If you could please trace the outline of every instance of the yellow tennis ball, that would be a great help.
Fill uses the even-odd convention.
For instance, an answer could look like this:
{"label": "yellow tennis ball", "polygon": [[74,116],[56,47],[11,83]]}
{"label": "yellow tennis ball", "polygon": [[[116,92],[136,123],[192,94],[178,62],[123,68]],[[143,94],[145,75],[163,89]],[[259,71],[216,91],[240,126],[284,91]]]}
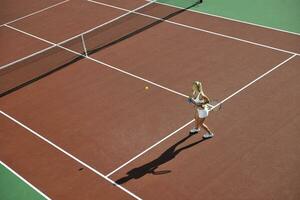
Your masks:
{"label": "yellow tennis ball", "polygon": [[146,85],[145,90],[148,90],[150,88],[147,86]]}

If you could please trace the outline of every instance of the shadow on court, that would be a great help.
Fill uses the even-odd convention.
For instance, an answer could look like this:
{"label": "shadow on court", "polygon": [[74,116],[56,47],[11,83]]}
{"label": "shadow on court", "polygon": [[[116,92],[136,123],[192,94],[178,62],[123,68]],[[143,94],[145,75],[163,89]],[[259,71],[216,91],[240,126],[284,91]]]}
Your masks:
{"label": "shadow on court", "polygon": [[176,149],[176,147],[183,143],[193,135],[188,135],[170,147],[165,151],[157,158],[139,167],[133,169],[127,172],[127,176],[121,178],[116,181],[117,184],[123,184],[127,182],[132,179],[138,179],[146,175],[146,174],[150,174],[157,175],[169,173],[172,171],[170,170],[157,171],[160,165],[164,164],[175,158],[179,153],[200,143],[204,141],[205,139],[200,140],[185,146],[178,149]]}

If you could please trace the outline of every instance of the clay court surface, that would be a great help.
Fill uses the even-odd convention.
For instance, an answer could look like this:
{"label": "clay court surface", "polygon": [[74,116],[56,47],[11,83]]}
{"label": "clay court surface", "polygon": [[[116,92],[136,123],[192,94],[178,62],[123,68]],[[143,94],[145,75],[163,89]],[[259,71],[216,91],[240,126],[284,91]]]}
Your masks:
{"label": "clay court surface", "polygon": [[[46,76],[3,95],[0,99],[0,160],[29,182],[49,199],[208,199],[236,199],[295,200],[300,198],[300,146],[299,125],[300,111],[297,107],[300,100],[300,35],[293,34],[237,22],[185,10],[130,37],[81,59]],[[141,0],[99,0],[100,4],[82,0],[38,2],[33,0],[24,4],[20,3],[14,12],[4,13],[0,21],[0,65],[4,66],[96,27],[147,3]],[[202,80],[207,96],[224,101],[220,112],[210,112],[207,124],[215,134],[214,139],[202,140],[203,131],[195,135],[189,135],[189,131],[193,126],[193,107],[185,101],[190,92],[193,80]],[[162,17],[159,11],[180,9],[156,3],[151,9],[144,9],[142,15],[136,13],[136,23]],[[12,20],[58,3],[53,7],[16,21]]]}

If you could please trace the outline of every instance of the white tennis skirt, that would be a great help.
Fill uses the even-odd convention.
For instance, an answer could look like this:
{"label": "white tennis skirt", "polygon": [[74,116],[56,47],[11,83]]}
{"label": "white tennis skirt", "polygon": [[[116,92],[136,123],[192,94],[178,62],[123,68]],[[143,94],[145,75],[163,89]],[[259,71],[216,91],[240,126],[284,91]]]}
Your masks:
{"label": "white tennis skirt", "polygon": [[207,109],[197,109],[199,117],[200,118],[206,118],[208,116],[209,112]]}

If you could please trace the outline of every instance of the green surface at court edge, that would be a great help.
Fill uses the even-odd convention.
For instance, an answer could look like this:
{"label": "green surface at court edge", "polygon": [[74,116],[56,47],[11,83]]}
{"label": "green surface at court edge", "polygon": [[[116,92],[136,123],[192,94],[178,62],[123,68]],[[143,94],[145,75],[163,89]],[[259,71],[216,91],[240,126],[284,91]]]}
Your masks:
{"label": "green surface at court edge", "polygon": [[3,200],[45,200],[45,198],[20,179],[16,176],[10,171],[1,164],[0,165],[0,199]]}
{"label": "green surface at court edge", "polygon": [[[300,0],[203,0],[203,3],[190,9],[197,11],[220,16],[237,20],[256,24],[300,34]],[[164,3],[184,8],[190,0],[158,0],[158,2]]]}

